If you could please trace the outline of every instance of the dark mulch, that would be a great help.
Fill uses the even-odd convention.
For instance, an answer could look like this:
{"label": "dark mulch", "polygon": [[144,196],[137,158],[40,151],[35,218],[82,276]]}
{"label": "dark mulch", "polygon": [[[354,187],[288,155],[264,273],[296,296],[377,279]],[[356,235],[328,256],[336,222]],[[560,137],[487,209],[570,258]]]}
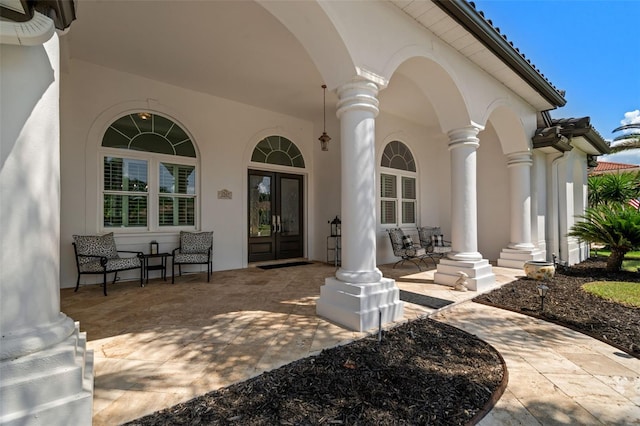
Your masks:
{"label": "dark mulch", "polygon": [[597,257],[557,272],[553,279],[544,283],[550,288],[544,303],[544,311],[541,311],[541,302],[537,288],[540,282],[530,279],[522,278],[489,293],[476,297],[474,301],[500,307],[540,318],[566,326],[612,345],[635,357],[640,359],[640,308],[626,306],[589,294],[582,289],[583,284],[595,281],[619,281],[636,282],[640,285],[640,273],[622,271],[613,273],[605,271],[606,257]]}
{"label": "dark mulch", "polygon": [[133,421],[129,425],[330,425],[334,424],[357,425],[461,425],[469,423],[475,416],[481,417],[502,392],[507,383],[502,358],[491,346],[473,336],[450,326],[427,319],[419,319],[384,332],[380,343],[376,335],[346,345],[322,351],[319,355],[303,359],[248,380],[207,394],[187,402]]}

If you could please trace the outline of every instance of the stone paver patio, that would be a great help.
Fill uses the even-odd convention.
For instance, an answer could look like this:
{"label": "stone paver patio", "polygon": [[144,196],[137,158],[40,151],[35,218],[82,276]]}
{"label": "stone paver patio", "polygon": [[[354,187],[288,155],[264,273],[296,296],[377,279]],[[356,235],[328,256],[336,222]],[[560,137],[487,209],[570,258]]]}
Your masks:
{"label": "stone paver patio", "polygon": [[[334,267],[316,262],[312,265],[268,270],[254,268],[213,273],[209,284],[204,274],[190,274],[177,279],[175,286],[156,278],[143,288],[133,281],[110,286],[109,296],[105,297],[99,285],[84,286],[75,294],[72,289],[61,289],[61,310],[75,320],[88,335],[88,347],[94,350],[95,376],[93,425],[116,425],[173,405],[345,342],[362,337],[364,333],[348,331],[315,315],[315,302],[325,278],[334,274]],[[412,264],[392,270],[389,264],[381,268],[385,276],[395,278],[401,289],[457,302],[439,311],[410,303],[405,304],[404,321],[428,315],[477,335],[494,346],[504,356],[509,372],[509,386],[497,405],[480,424],[488,425],[640,424],[640,360],[629,357],[614,348],[575,332],[518,314],[468,302],[476,293],[455,291],[451,288],[433,284],[433,270],[419,273]],[[499,285],[513,281],[522,271],[493,267]]]}

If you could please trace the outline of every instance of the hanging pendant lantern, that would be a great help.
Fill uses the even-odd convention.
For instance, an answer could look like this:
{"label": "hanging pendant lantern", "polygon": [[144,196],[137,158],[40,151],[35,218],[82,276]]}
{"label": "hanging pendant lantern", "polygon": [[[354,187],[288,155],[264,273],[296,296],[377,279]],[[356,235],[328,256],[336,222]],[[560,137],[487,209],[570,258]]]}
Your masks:
{"label": "hanging pendant lantern", "polygon": [[328,142],[332,139],[326,132],[326,90],[327,86],[322,84],[323,92],[323,133],[318,139],[321,143],[321,151],[328,151]]}

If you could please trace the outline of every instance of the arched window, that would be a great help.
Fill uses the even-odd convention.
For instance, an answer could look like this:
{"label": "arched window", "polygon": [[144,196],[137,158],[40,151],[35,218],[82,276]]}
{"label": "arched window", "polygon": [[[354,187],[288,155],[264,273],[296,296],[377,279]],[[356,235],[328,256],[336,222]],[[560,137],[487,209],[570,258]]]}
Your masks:
{"label": "arched window", "polygon": [[382,155],[380,181],[380,198],[381,202],[380,219],[382,225],[404,226],[416,224],[417,200],[417,178],[415,160],[408,147],[400,141],[392,141],[386,145]]}
{"label": "arched window", "polygon": [[384,150],[381,163],[381,166],[384,167],[413,172],[416,172],[415,161],[408,147],[400,141],[393,141],[388,143]]}
{"label": "arched window", "polygon": [[103,136],[101,153],[102,161],[102,207],[104,228],[142,228],[156,230],[171,227],[194,228],[196,223],[197,189],[197,171],[196,150],[189,136],[182,127],[170,119],[159,115],[146,112],[138,112],[123,116],[110,125]]}
{"label": "arched window", "polygon": [[255,162],[301,168],[305,167],[304,159],[298,147],[291,141],[281,136],[274,135],[265,138],[256,145],[252,154],[251,161]]}

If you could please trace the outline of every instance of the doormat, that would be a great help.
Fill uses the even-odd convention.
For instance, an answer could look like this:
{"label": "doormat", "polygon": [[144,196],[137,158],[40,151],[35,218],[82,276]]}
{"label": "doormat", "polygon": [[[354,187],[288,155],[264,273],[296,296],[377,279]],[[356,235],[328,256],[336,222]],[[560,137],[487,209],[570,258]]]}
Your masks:
{"label": "doormat", "polygon": [[452,301],[438,298],[416,293],[405,291],[400,289],[400,299],[403,301],[424,306],[435,309],[439,309],[450,304],[455,303]]}
{"label": "doormat", "polygon": [[299,261],[298,262],[294,262],[275,264],[266,265],[258,266],[258,268],[266,270],[273,269],[283,268],[296,266],[309,265],[313,262]]}

